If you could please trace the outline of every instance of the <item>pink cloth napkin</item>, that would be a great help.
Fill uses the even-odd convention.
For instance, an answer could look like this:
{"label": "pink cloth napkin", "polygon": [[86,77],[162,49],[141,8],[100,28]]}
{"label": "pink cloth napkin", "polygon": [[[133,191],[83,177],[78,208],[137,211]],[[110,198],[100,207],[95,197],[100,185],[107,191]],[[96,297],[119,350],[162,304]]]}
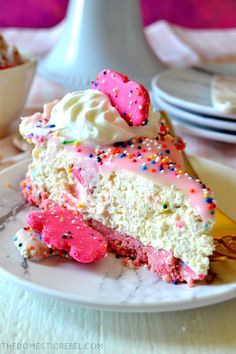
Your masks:
{"label": "pink cloth napkin", "polygon": [[165,21],[158,21],[145,28],[146,36],[151,47],[157,56],[166,64],[173,67],[183,67],[198,64],[202,62],[213,61],[236,61],[236,29],[224,30],[192,30],[172,25]]}
{"label": "pink cloth napkin", "polygon": [[56,43],[62,34],[64,29],[64,22],[62,22],[56,26],[49,29],[35,29],[7,28],[1,29],[0,27],[0,32],[3,34],[5,39],[10,43],[14,44],[18,47],[28,51],[33,54],[37,57],[42,57],[47,54]]}
{"label": "pink cloth napkin", "polygon": [[[236,29],[228,30],[192,30],[172,25],[170,23],[160,20],[148,26],[144,29],[148,42],[155,53],[166,65],[173,67],[179,67],[195,65],[204,61],[223,61],[236,60]],[[8,42],[16,44],[19,48],[23,48],[40,58],[46,55],[58,41],[63,33],[64,29],[64,21],[50,29],[16,29],[12,28],[0,30]],[[65,89],[59,85],[50,83],[36,76],[27,105],[31,107],[40,107],[45,102],[60,97],[64,94]]]}
{"label": "pink cloth napkin", "polygon": [[[236,60],[236,29],[210,30],[193,30],[173,25],[165,21],[161,20],[148,26],[144,29],[148,42],[155,53],[163,62],[170,66],[177,67],[187,66],[205,61],[221,61]],[[8,41],[14,43],[21,48],[23,48],[40,57],[46,55],[50,50],[59,40],[64,30],[64,21],[58,25],[50,29],[6,29],[0,30]]]}

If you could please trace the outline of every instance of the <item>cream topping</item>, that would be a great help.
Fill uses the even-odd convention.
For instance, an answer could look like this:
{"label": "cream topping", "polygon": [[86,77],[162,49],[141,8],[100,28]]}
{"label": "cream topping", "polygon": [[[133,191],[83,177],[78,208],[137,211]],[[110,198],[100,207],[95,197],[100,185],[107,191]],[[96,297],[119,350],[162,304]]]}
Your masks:
{"label": "cream topping", "polygon": [[[112,173],[112,171],[123,170],[132,172],[135,175],[139,174],[151,180],[155,183],[163,183],[171,186],[175,186],[179,189],[185,191],[189,198],[190,204],[196,215],[200,215],[202,219],[206,224],[214,220],[215,204],[212,191],[205,186],[200,180],[197,180],[184,171],[184,164],[181,152],[176,149],[170,136],[166,136],[163,141],[157,141],[149,138],[139,139],[132,142],[123,143],[117,147],[109,146],[100,150],[95,150],[91,147],[85,145],[75,149],[78,151],[77,162],[81,168],[81,162],[86,161],[86,165],[92,170],[95,162],[97,163],[98,174]],[[205,227],[208,228],[210,224]]]}
{"label": "cream topping", "polygon": [[37,113],[30,117],[23,118],[20,127],[21,134],[26,138],[30,138],[37,141],[37,137],[43,137],[48,139],[52,133],[66,140],[74,140],[89,145],[106,145],[121,141],[126,141],[136,137],[143,136],[154,138],[158,135],[160,117],[159,113],[153,111],[152,105],[149,110],[149,116],[147,125],[139,127],[130,127],[127,123],[120,115],[116,108],[112,106],[108,96],[101,92],[93,89],[87,90],[69,93],[57,103],[54,102],[51,108],[51,113],[48,109],[42,114]]}

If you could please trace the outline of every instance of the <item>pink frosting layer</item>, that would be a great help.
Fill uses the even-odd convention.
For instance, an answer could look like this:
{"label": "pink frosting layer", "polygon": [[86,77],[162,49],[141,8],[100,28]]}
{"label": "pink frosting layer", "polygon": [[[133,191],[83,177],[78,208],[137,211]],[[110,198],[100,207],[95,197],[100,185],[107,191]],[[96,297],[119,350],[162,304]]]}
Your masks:
{"label": "pink frosting layer", "polygon": [[[145,138],[133,139],[132,141],[119,143],[110,146],[106,146],[99,149],[90,146],[82,145],[78,147],[68,146],[68,149],[72,149],[77,151],[77,161],[72,170],[75,177],[84,185],[88,187],[94,176],[108,172],[125,170],[137,174],[142,175],[154,182],[159,182],[168,185],[174,185],[179,189],[185,191],[189,198],[191,206],[195,213],[200,216],[206,223],[214,217],[214,213],[216,206],[211,190],[204,185],[200,180],[195,178],[184,172],[184,165],[182,155],[175,140],[169,135],[165,135],[157,140]],[[87,180],[81,180],[81,168]]]}

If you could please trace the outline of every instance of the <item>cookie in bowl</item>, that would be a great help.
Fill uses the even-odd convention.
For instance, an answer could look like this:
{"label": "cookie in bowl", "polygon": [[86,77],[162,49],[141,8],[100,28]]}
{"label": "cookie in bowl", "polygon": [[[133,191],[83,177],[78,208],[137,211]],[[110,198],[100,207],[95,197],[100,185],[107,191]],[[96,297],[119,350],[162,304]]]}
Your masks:
{"label": "cookie in bowl", "polygon": [[36,66],[36,59],[29,54],[19,50],[14,46],[9,45],[4,39],[2,35],[0,35],[0,138],[1,138],[9,134],[13,122],[17,120],[23,109],[31,87],[35,72]]}

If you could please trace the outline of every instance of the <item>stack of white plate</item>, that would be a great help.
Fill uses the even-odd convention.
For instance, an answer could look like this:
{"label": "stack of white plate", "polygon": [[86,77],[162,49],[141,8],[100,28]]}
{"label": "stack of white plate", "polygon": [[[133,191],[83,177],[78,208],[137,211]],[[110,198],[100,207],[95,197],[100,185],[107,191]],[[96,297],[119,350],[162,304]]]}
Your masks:
{"label": "stack of white plate", "polygon": [[199,68],[170,69],[162,72],[152,79],[152,97],[154,104],[158,110],[165,110],[171,117],[174,124],[180,126],[188,133],[214,140],[230,143],[236,143],[236,115],[225,114],[215,110],[212,105],[211,100],[211,83],[214,72],[210,67],[197,67]]}

